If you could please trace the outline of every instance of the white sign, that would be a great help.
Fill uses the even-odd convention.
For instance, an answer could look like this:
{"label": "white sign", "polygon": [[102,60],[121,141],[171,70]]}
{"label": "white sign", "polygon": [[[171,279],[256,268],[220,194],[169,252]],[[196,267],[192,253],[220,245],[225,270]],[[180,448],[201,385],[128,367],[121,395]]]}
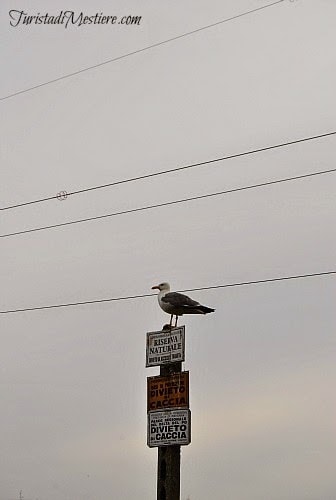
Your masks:
{"label": "white sign", "polygon": [[180,409],[176,410],[156,411],[148,413],[148,422],[147,443],[149,447],[156,447],[174,445],[188,445],[191,441],[191,413],[189,409]]}
{"label": "white sign", "polygon": [[156,366],[168,363],[184,361],[185,359],[185,326],[177,327],[170,330],[155,332],[148,332],[146,338],[146,367]]}

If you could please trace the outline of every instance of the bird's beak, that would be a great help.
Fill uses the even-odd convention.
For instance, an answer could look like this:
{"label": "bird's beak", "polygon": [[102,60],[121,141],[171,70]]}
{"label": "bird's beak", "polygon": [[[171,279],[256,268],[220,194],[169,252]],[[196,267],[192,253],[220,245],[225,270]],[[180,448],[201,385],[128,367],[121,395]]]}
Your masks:
{"label": "bird's beak", "polygon": [[153,290],[154,289],[159,289],[159,286],[153,286],[151,289]]}

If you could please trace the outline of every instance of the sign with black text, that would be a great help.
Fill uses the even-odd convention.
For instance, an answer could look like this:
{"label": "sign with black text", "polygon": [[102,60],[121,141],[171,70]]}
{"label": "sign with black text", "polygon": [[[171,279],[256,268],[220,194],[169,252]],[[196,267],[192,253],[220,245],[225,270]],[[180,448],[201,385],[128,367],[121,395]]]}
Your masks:
{"label": "sign with black text", "polygon": [[185,361],[185,329],[184,325],[179,327],[176,327],[169,330],[156,332],[148,332],[146,338],[146,367],[156,366],[168,363]]}
{"label": "sign with black text", "polygon": [[180,409],[176,410],[157,411],[148,413],[148,422],[147,443],[149,447],[155,447],[177,445],[188,445],[191,441],[191,413],[189,409]]}
{"label": "sign with black text", "polygon": [[147,377],[147,411],[163,410],[169,408],[173,408],[184,407],[189,408],[189,371],[184,371],[165,376],[161,376]]}

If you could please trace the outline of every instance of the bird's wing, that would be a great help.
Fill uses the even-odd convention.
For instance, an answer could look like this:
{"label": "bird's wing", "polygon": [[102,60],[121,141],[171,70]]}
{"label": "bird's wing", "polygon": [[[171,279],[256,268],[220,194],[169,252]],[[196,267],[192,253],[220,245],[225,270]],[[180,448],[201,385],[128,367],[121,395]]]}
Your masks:
{"label": "bird's wing", "polygon": [[191,307],[195,306],[199,306],[199,303],[193,300],[187,296],[180,293],[174,292],[169,292],[163,296],[161,300],[166,303],[168,303],[173,306],[179,307],[183,306],[187,306]]}

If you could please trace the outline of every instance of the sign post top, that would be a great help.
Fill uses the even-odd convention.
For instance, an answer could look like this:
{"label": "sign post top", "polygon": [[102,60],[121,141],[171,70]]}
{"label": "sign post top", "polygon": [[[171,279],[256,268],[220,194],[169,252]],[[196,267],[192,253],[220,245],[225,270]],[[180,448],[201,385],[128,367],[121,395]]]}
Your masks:
{"label": "sign post top", "polygon": [[183,326],[173,328],[156,332],[148,332],[146,336],[146,367],[157,366],[168,363],[184,361],[185,359],[185,327]]}

